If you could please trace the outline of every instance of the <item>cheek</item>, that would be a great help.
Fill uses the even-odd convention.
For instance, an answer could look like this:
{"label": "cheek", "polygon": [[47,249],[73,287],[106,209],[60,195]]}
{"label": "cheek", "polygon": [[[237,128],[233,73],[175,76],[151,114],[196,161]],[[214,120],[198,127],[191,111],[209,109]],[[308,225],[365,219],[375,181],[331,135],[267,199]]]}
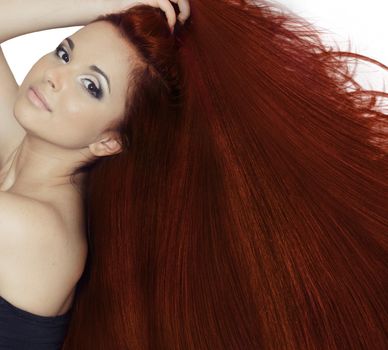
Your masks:
{"label": "cheek", "polygon": [[90,110],[79,108],[73,106],[54,113],[50,124],[53,129],[53,133],[55,134],[65,142],[75,147],[83,147],[91,143],[95,142],[98,135],[104,131],[104,123],[101,122],[102,120],[100,115],[97,110]]}
{"label": "cheek", "polygon": [[72,120],[62,118],[56,122],[51,123],[49,132],[46,136],[51,142],[66,148],[77,149],[81,149],[86,147],[90,144],[95,142],[98,135],[99,135],[100,131],[96,124],[89,121],[85,119],[76,119]]}
{"label": "cheek", "polygon": [[61,114],[65,115],[69,118],[73,118],[78,119],[80,115],[86,115],[92,112],[92,108],[79,96],[77,94],[73,94],[67,96],[59,101],[58,102],[57,109]]}
{"label": "cheek", "polygon": [[81,122],[84,120],[90,120],[92,116],[98,114],[100,109],[94,101],[90,98],[82,91],[82,87],[74,86],[68,87],[63,91],[59,91],[57,94],[55,104],[53,107],[53,111],[55,112],[57,118],[69,121],[72,121],[76,123]]}

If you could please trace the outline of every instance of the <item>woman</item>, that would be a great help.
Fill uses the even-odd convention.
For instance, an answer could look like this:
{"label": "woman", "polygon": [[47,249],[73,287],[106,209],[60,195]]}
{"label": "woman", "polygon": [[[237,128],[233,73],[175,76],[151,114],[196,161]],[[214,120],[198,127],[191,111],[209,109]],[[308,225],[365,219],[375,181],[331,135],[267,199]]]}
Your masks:
{"label": "woman", "polygon": [[[111,25],[106,22],[98,22],[87,26],[62,42],[55,52],[47,54],[34,65],[21,86],[17,86],[3,56],[1,63],[1,117],[0,186],[1,224],[0,228],[1,252],[1,314],[0,345],[21,348],[25,342],[29,347],[53,349],[62,341],[70,315],[69,310],[74,298],[75,286],[83,270],[87,253],[87,245],[84,226],[84,215],[80,196],[82,176],[77,176],[75,186],[70,181],[70,175],[77,163],[121,152],[120,145],[116,139],[117,135],[109,129],[108,124],[116,123],[124,111],[128,80],[133,68],[141,64],[136,53]],[[23,13],[31,17],[16,21],[20,10],[15,2],[2,3],[2,41],[28,30],[37,30],[62,25],[85,24],[99,15],[134,7],[134,1],[118,2],[106,1],[87,3],[76,11],[69,7],[67,14],[57,14],[49,18],[45,15],[63,8],[59,1],[36,1],[28,3],[31,9],[23,9]],[[150,5],[163,7],[171,25],[175,22],[175,13],[170,1],[153,1]],[[187,0],[174,1],[184,7],[183,20],[188,14]],[[92,68],[84,70],[88,63],[95,63]],[[72,56],[72,65],[67,64],[71,52]],[[38,16],[42,19],[40,24],[35,21]],[[36,323],[33,327],[29,324],[31,320]],[[45,100],[44,106],[38,95]],[[108,49],[111,55],[105,54]]]}
{"label": "woman", "polygon": [[[13,106],[15,118],[31,140],[14,156],[24,168],[12,164],[2,187],[17,190],[28,199],[35,195],[42,209],[33,216],[13,205],[11,198],[2,199],[2,224],[13,217],[23,229],[45,225],[46,233],[30,239],[35,256],[25,258],[29,265],[42,261],[38,283],[34,274],[28,281],[36,290],[59,283],[59,287],[39,299],[54,304],[53,294],[59,295],[65,280],[77,283],[64,349],[386,349],[387,302],[385,296],[387,215],[387,120],[382,112],[384,92],[364,91],[353,79],[343,58],[350,57],[374,61],[356,54],[335,52],[322,46],[317,31],[295,15],[281,13],[264,1],[198,0],[191,3],[191,19],[171,34],[160,10],[146,6],[135,6],[125,12],[101,17],[64,41],[49,57],[45,57],[34,66],[20,88]],[[2,280],[13,271],[26,238],[16,226],[16,239],[4,237]],[[26,100],[27,85],[43,89],[49,109],[33,110]],[[83,78],[94,79],[94,87],[88,84],[96,100],[84,101]],[[29,170],[31,182],[23,188],[16,175]],[[93,64],[101,68],[110,80],[84,69]],[[23,148],[31,149],[31,165],[22,163]],[[76,190],[58,193],[71,183]],[[28,280],[18,270],[17,282]],[[45,152],[34,151],[44,142]],[[55,266],[59,282],[53,281]],[[55,188],[49,198],[47,188]]]}

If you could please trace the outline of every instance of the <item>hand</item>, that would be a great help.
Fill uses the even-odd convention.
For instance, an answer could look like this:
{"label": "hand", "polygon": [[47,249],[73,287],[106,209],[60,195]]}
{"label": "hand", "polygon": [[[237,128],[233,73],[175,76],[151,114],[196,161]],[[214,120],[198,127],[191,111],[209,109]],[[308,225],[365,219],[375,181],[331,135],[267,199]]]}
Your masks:
{"label": "hand", "polygon": [[125,0],[123,1],[111,1],[111,7],[110,11],[113,13],[123,11],[127,9],[131,8],[137,5],[147,5],[152,7],[159,8],[165,13],[168,21],[169,26],[172,32],[176,22],[176,14],[171,2],[178,4],[180,12],[178,16],[178,20],[183,24],[187,19],[190,15],[190,9],[189,0],[134,0]]}

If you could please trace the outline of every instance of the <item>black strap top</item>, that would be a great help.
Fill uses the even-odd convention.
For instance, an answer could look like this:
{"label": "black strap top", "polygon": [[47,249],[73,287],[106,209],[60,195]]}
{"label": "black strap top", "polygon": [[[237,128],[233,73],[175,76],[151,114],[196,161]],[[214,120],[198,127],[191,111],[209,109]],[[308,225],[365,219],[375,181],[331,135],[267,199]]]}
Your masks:
{"label": "black strap top", "polygon": [[0,296],[0,349],[3,350],[60,350],[62,346],[67,330],[70,319],[70,310],[65,314],[57,316],[42,316],[31,313],[16,307]]}

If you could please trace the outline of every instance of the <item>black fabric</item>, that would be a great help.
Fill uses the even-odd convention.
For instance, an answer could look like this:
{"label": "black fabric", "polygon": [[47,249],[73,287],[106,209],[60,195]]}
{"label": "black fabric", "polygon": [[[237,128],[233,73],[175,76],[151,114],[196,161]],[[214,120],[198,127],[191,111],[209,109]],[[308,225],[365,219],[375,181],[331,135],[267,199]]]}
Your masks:
{"label": "black fabric", "polygon": [[65,314],[52,317],[36,315],[16,307],[0,296],[0,350],[60,350],[62,346],[68,327],[70,319],[70,310]]}

